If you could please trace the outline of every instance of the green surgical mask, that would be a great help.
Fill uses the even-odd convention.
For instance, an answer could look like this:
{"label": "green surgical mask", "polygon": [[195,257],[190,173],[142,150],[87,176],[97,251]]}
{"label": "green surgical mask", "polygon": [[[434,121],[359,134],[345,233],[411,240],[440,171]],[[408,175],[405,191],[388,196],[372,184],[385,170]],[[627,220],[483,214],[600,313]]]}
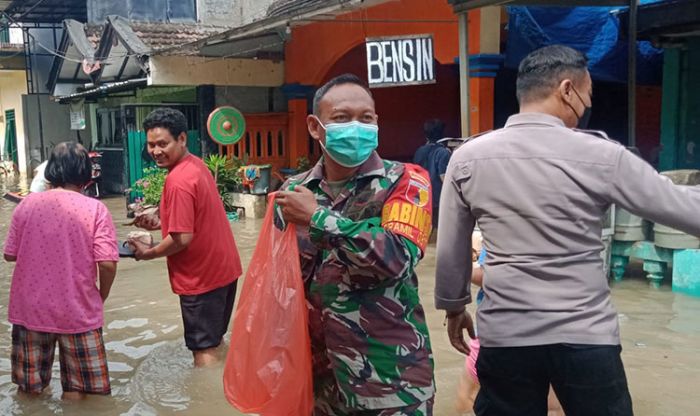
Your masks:
{"label": "green surgical mask", "polygon": [[378,147],[378,126],[373,124],[364,123],[357,121],[353,121],[345,123],[333,123],[326,125],[319,121],[319,122],[326,132],[325,147],[322,143],[322,146],[326,152],[335,162],[344,167],[353,168],[361,165],[368,160],[372,153]]}

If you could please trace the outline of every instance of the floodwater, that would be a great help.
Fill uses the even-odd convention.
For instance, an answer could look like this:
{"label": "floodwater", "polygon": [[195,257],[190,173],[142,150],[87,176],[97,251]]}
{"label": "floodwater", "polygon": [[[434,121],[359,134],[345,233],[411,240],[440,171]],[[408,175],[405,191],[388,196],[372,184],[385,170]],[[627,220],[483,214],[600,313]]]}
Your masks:
{"label": "floodwater", "polygon": [[[7,305],[13,265],[2,262],[0,266],[0,415],[172,415],[241,415],[226,403],[223,393],[221,367],[201,370],[192,368],[190,354],[184,346],[178,299],[170,290],[164,261],[138,262],[127,259],[120,262],[117,278],[105,306],[104,332],[113,391],[111,397],[90,397],[81,403],[63,403],[60,399],[61,392],[58,361],[54,366],[52,385],[41,397],[32,399],[18,396],[10,375],[11,327],[7,320]],[[660,415],[679,416],[700,414],[700,401],[696,385],[700,372],[700,299],[672,293],[668,282],[659,290],[651,290],[642,276],[615,285],[612,293],[620,315],[624,360],[637,415]],[[432,297],[435,250],[433,245],[419,267],[420,291],[426,309],[435,356],[438,391],[435,416],[458,415],[454,408],[454,397],[465,360],[450,347],[443,325],[443,314],[434,310]],[[244,220],[231,224],[245,265],[249,261],[261,221]],[[119,225],[126,220],[123,198],[105,200],[118,226],[119,237],[123,239],[131,228]],[[0,199],[0,238],[4,241],[14,204]],[[0,190],[3,194],[8,185],[0,183]]]}

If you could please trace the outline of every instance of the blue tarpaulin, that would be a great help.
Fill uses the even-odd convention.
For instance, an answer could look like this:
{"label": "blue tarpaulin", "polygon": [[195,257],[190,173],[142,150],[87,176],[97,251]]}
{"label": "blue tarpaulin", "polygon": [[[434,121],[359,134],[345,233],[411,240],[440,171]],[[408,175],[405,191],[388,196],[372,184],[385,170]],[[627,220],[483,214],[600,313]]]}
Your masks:
{"label": "blue tarpaulin", "polygon": [[[628,48],[627,37],[620,34],[619,21],[615,12],[621,8],[601,7],[508,7],[509,18],[507,47],[505,65],[511,68],[517,68],[521,60],[529,53],[541,47],[553,44],[564,44],[585,53],[589,59],[589,69],[594,80],[600,81],[627,82],[627,66]],[[654,48],[648,41],[639,41],[637,51],[637,83],[644,85],[660,85],[662,76],[663,50]],[[647,0],[641,4],[654,2]]]}

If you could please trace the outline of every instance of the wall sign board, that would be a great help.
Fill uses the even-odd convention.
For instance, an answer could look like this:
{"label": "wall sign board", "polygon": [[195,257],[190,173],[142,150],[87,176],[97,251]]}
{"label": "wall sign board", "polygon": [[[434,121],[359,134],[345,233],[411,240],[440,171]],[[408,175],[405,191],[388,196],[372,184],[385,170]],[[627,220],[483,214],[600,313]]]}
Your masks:
{"label": "wall sign board", "polygon": [[430,84],[435,83],[434,48],[432,35],[414,35],[409,36],[366,38],[368,80],[370,88],[410,85]]}

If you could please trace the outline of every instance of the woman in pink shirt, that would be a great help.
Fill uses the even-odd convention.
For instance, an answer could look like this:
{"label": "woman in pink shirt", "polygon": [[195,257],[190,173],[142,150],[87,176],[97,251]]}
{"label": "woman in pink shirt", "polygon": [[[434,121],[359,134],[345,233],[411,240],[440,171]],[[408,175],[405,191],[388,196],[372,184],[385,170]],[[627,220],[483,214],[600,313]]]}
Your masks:
{"label": "woman in pink shirt", "polygon": [[[16,263],[12,279],[9,307],[9,320],[12,324],[12,379],[22,393],[39,394],[47,387],[50,380],[56,342],[59,346],[59,359],[61,363],[61,380],[64,399],[80,399],[86,394],[110,394],[111,390],[102,333],[103,319],[103,303],[108,295],[115,276],[118,253],[115,229],[109,212],[102,202],[82,195],[80,191],[91,178],[91,165],[87,150],[79,143],[65,142],[57,145],[50,156],[44,175],[53,188],[46,192],[29,194],[15,209],[4,249],[4,260]],[[96,283],[99,274],[99,288]]]}

